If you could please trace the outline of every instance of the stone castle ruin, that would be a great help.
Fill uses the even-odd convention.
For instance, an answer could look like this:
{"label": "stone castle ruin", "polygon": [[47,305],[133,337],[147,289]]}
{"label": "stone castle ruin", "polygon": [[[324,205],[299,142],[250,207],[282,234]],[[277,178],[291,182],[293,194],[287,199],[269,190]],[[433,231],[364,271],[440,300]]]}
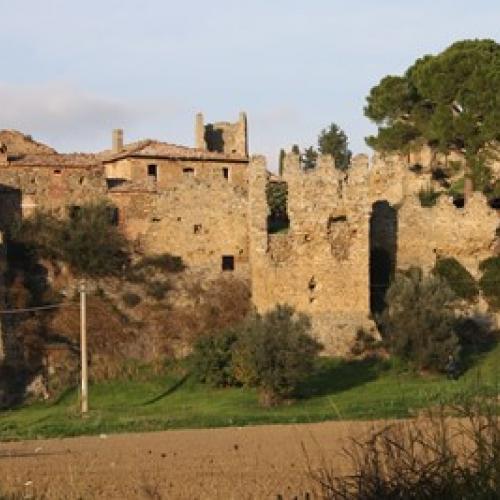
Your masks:
{"label": "stone castle ruin", "polygon": [[419,191],[435,182],[435,166],[451,159],[438,157],[425,149],[407,156],[355,156],[346,172],[336,169],[332,157],[320,156],[314,169],[303,170],[299,155],[286,154],[282,181],[288,185],[289,230],[270,235],[268,227],[267,183],[273,181],[261,156],[249,156],[246,114],[241,113],[237,122],[206,124],[200,113],[195,120],[195,147],[185,147],[148,139],[126,145],[122,129],[113,131],[110,149],[96,154],[61,154],[16,131],[0,131],[0,230],[6,230],[14,217],[27,217],[39,209],[70,214],[84,202],[106,198],[116,207],[114,221],[133,243],[135,251],[142,254],[168,253],[180,256],[188,266],[202,268],[213,274],[231,273],[249,283],[255,308],[262,312],[284,302],[311,316],[315,333],[324,344],[327,352],[345,353],[350,347],[359,328],[375,331],[372,315],[378,308],[389,279],[395,269],[417,265],[428,271],[439,257],[455,257],[474,275],[478,274],[478,262],[496,253],[498,213],[481,193],[471,193],[463,205],[446,196],[441,196],[435,206],[423,207],[419,200]]}

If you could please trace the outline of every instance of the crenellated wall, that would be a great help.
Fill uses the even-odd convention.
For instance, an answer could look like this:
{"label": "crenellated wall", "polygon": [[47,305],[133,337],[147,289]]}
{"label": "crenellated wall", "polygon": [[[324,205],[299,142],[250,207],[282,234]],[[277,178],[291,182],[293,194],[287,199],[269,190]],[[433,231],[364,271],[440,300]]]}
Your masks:
{"label": "crenellated wall", "polygon": [[496,239],[496,231],[500,221],[496,211],[490,208],[484,195],[476,192],[472,194],[464,208],[457,208],[450,197],[441,196],[434,207],[422,207],[417,195],[408,196],[398,211],[398,237],[397,264],[399,268],[406,268],[413,265],[419,266],[426,270],[430,270],[438,257],[453,257],[460,261],[472,274],[478,276],[478,267],[480,262],[489,257],[495,252]]}
{"label": "crenellated wall", "polygon": [[343,175],[335,169],[332,158],[319,157],[317,169],[302,171],[297,154],[285,157],[284,177],[288,184],[290,230],[286,232],[267,236],[266,224],[267,208],[263,195],[265,184],[265,161],[261,158],[253,158],[250,167],[250,237],[253,301],[259,311],[266,311],[279,303],[292,305],[296,310],[310,315],[315,333],[324,344],[327,352],[347,352],[358,327],[372,328],[369,318],[369,230],[368,226],[369,206],[365,203],[344,198]]}

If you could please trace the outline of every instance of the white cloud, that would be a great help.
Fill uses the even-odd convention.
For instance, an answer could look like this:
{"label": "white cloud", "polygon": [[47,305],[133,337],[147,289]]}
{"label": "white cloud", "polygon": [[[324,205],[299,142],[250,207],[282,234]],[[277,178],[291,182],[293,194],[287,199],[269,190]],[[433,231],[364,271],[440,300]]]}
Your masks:
{"label": "white cloud", "polygon": [[0,84],[0,129],[5,128],[18,129],[63,151],[72,150],[94,150],[107,145],[111,129],[118,127],[127,127],[132,130],[147,121],[153,123],[177,113],[180,106],[167,101],[137,100],[130,102],[123,102],[87,92],[69,84],[53,83],[42,85],[15,85]]}

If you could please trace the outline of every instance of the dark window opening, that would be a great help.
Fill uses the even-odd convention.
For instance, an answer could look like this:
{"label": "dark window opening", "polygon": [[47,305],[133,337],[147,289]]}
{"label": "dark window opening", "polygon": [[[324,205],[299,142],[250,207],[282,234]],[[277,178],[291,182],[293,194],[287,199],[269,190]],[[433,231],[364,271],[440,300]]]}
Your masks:
{"label": "dark window opening", "polygon": [[107,187],[108,189],[112,189],[121,185],[122,183],[123,185],[126,181],[125,179],[115,178],[108,178],[107,180],[106,178]]}
{"label": "dark window opening", "polygon": [[55,169],[53,172],[55,173],[53,174],[59,175],[63,172],[59,169]]}
{"label": "dark window opening", "polygon": [[464,197],[455,197],[453,200],[453,204],[454,204],[456,208],[464,208],[465,204],[465,200]]}
{"label": "dark window opening", "polygon": [[347,217],[344,215],[336,217],[329,217],[327,225],[327,228],[330,229],[334,224],[342,222],[347,222]]}
{"label": "dark window opening", "polygon": [[115,207],[108,207],[108,215],[110,224],[116,226],[119,224],[119,209]]}
{"label": "dark window opening", "polygon": [[267,232],[270,234],[285,232],[289,229],[290,225],[287,209],[288,188],[286,182],[275,182],[271,181],[267,183],[266,191],[267,203],[269,211],[269,215],[267,219]]}
{"label": "dark window opening", "polygon": [[234,269],[234,256],[224,255],[226,256],[222,256],[222,271],[233,271]]}
{"label": "dark window opening", "polygon": [[225,167],[222,170],[223,176],[226,180],[229,179],[229,168]]}
{"label": "dark window opening", "polygon": [[77,218],[81,210],[81,207],[76,205],[72,205],[70,206],[69,207],[69,218],[73,220],[73,219]]}
{"label": "dark window opening", "polygon": [[489,200],[489,204],[490,208],[497,210],[500,209],[500,198],[493,198]]}
{"label": "dark window opening", "polygon": [[154,178],[152,179],[156,180],[157,178],[157,165],[155,164],[151,164],[147,166],[147,169],[148,177]]}
{"label": "dark window opening", "polygon": [[160,222],[161,220],[160,218],[156,217],[152,217],[151,222],[156,223]]}
{"label": "dark window opening", "polygon": [[193,226],[193,230],[194,234],[200,234],[202,229],[202,225],[200,224],[196,224]]}
{"label": "dark window opening", "polygon": [[194,168],[188,167],[184,168],[183,169],[183,174],[187,176],[193,176],[194,174]]}

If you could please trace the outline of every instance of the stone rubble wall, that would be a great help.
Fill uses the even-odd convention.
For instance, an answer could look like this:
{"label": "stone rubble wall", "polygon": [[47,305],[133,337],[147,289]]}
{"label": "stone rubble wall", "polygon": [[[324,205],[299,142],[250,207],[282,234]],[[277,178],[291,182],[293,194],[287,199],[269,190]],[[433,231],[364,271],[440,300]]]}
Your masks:
{"label": "stone rubble wall", "polygon": [[332,158],[319,157],[317,169],[306,171],[301,170],[298,155],[289,155],[285,158],[284,177],[288,184],[288,195],[290,226],[289,233],[267,235],[266,225],[267,207],[263,193],[265,189],[265,163],[262,158],[253,158],[250,167],[250,225],[252,284],[252,295],[254,303],[259,311],[264,312],[279,304],[287,304],[311,317],[315,334],[324,345],[327,353],[346,353],[358,328],[372,328],[369,318],[368,222],[369,212],[367,204],[342,196],[342,174],[335,170]]}
{"label": "stone rubble wall", "polygon": [[434,207],[422,207],[417,196],[407,197],[398,212],[398,235],[397,262],[398,268],[407,268],[413,265],[421,267],[427,271],[433,267],[437,258],[442,257],[454,257],[474,275],[479,276],[479,263],[494,254],[496,243],[496,231],[500,221],[497,212],[489,207],[486,198],[480,193],[475,192],[471,196],[464,208],[457,208],[450,197],[441,196]]}
{"label": "stone rubble wall", "polygon": [[0,168],[0,228],[5,228],[16,217],[21,215],[25,217],[29,216],[39,209],[50,211],[63,215],[70,205],[76,205],[100,199],[106,196],[106,184],[103,168],[87,168],[83,167],[57,168],[52,166],[42,167],[33,167],[9,165]]}
{"label": "stone rubble wall", "polygon": [[170,189],[166,189],[155,192],[110,192],[109,197],[118,208],[123,228],[129,239],[135,241],[137,250],[145,254],[153,254],[168,253],[180,256],[188,266],[208,267],[220,272],[222,255],[234,256],[235,272],[247,277],[249,256],[247,224],[248,203],[246,193],[240,188],[230,185],[223,179],[206,182],[198,178],[190,178]]}
{"label": "stone rubble wall", "polygon": [[249,233],[253,299],[258,311],[265,312],[280,303],[286,303],[311,316],[314,331],[329,353],[344,354],[348,352],[358,329],[375,330],[370,314],[370,250],[381,248],[391,256],[391,268],[405,268],[416,265],[429,272],[438,257],[455,257],[473,274],[477,276],[479,262],[495,253],[497,244],[496,231],[500,221],[497,212],[490,208],[485,197],[474,192],[464,209],[456,208],[451,197],[441,195],[435,207],[422,207],[418,195],[420,189],[428,187],[431,177],[429,172],[414,173],[409,169],[408,157],[374,155],[371,163],[365,155],[355,157],[346,173],[336,170],[332,159],[320,156],[316,169],[303,171],[298,156],[286,155],[283,178],[288,184],[288,212],[290,224],[289,232],[267,235],[265,221],[268,213],[265,201],[265,161],[262,157],[252,159],[250,167]]}

